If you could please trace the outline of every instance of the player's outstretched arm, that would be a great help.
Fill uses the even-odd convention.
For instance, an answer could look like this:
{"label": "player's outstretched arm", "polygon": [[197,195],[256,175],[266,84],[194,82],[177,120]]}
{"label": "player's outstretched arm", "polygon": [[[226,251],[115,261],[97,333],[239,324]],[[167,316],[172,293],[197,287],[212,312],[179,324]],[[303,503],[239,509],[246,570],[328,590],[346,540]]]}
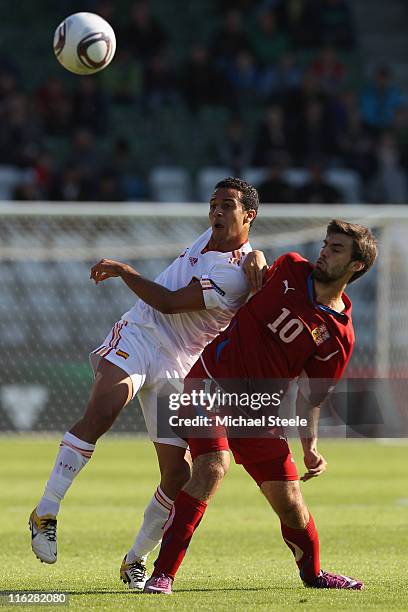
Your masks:
{"label": "player's outstretched arm", "polygon": [[296,406],[297,415],[301,418],[307,420],[307,425],[303,427],[299,427],[299,434],[303,449],[304,457],[304,461],[307,471],[300,479],[305,482],[310,479],[318,476],[326,470],[327,466],[327,462],[317,449],[318,433],[318,425],[320,413],[320,406],[313,406],[303,395],[299,389],[297,397]]}
{"label": "player's outstretched arm", "polygon": [[159,284],[144,278],[134,269],[130,266],[126,264],[112,260],[103,259],[91,268],[90,278],[94,280],[96,284],[104,281],[109,278],[120,277],[137,296],[149,305],[159,311],[165,314],[172,314],[185,312],[202,310],[206,308],[204,301],[202,288],[199,281],[176,291],[172,291]]}
{"label": "player's outstretched arm", "polygon": [[258,292],[262,288],[264,276],[268,268],[267,262],[263,252],[258,250],[252,250],[246,257],[244,261],[243,270],[247,277],[252,292]]}

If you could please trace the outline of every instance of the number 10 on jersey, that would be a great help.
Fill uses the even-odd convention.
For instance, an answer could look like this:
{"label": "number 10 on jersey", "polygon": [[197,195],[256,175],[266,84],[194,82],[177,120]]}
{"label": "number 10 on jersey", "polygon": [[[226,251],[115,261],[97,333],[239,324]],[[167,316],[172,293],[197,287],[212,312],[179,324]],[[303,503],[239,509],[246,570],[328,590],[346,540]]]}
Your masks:
{"label": "number 10 on jersey", "polygon": [[296,318],[291,318],[287,321],[286,321],[288,317],[292,314],[290,310],[286,308],[282,308],[282,312],[272,323],[268,323],[267,327],[274,333],[279,335],[279,337],[282,341],[286,343],[290,343],[302,332],[304,328],[304,324],[300,320]]}

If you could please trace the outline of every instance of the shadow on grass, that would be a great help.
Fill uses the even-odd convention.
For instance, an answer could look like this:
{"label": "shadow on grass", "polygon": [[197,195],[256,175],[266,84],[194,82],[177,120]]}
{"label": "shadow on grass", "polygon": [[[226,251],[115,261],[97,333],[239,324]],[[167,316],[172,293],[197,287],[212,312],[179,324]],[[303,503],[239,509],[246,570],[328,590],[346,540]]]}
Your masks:
{"label": "shadow on grass", "polygon": [[[247,587],[249,588],[242,587],[240,588],[236,587],[232,587],[226,588],[221,587],[217,588],[195,588],[177,589],[174,594],[180,593],[199,592],[213,592],[236,591],[261,591],[265,590],[265,587]],[[124,592],[120,590],[117,591],[113,590],[90,590],[88,591],[67,591],[65,592],[71,596],[82,595],[94,595],[109,594],[126,596],[133,597],[139,595],[143,595],[143,591]]]}
{"label": "shadow on grass", "polygon": [[228,588],[221,587],[217,588],[194,588],[178,589],[173,592],[175,594],[179,593],[200,592],[216,592],[239,591],[262,591],[266,589],[263,587],[230,587]]}
{"label": "shadow on grass", "polygon": [[[250,592],[267,591],[271,590],[276,591],[293,591],[294,589],[290,587],[280,587],[275,585],[270,587],[261,586],[257,587],[216,587],[212,588],[208,587],[196,588],[178,588],[172,593],[176,594],[180,593],[203,592],[224,592],[235,591]],[[70,596],[81,595],[99,595],[103,594],[110,595],[108,594],[119,595],[129,597],[135,597],[133,596],[143,595],[143,591],[134,590],[125,592],[121,590],[103,590],[76,591],[66,591]]]}

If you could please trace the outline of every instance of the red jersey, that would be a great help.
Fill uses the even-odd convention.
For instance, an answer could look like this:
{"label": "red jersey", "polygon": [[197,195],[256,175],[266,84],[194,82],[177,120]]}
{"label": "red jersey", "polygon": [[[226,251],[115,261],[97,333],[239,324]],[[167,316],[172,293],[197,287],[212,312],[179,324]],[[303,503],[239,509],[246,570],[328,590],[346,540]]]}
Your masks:
{"label": "red jersey", "polygon": [[339,313],[328,307],[316,302],[311,274],[314,265],[295,252],[280,256],[269,269],[264,287],[241,308],[232,320],[228,328],[206,347],[201,358],[204,366],[211,377],[217,380],[233,378],[258,379],[293,379],[304,373],[310,378],[325,379],[325,396],[330,386],[340,379],[351,356],[355,340],[351,317],[351,300],[343,293],[344,312]]}

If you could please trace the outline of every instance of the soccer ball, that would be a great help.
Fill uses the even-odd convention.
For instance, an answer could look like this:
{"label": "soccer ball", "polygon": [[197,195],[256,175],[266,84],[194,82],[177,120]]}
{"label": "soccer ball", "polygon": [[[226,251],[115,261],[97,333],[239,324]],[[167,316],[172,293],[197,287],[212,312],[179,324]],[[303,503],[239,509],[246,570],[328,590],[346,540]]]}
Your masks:
{"label": "soccer ball", "polygon": [[53,45],[55,56],[64,68],[76,74],[83,75],[93,74],[102,70],[112,61],[116,48],[116,38],[112,28],[101,16],[88,12],[79,12],[68,17],[58,26],[55,32]]}

